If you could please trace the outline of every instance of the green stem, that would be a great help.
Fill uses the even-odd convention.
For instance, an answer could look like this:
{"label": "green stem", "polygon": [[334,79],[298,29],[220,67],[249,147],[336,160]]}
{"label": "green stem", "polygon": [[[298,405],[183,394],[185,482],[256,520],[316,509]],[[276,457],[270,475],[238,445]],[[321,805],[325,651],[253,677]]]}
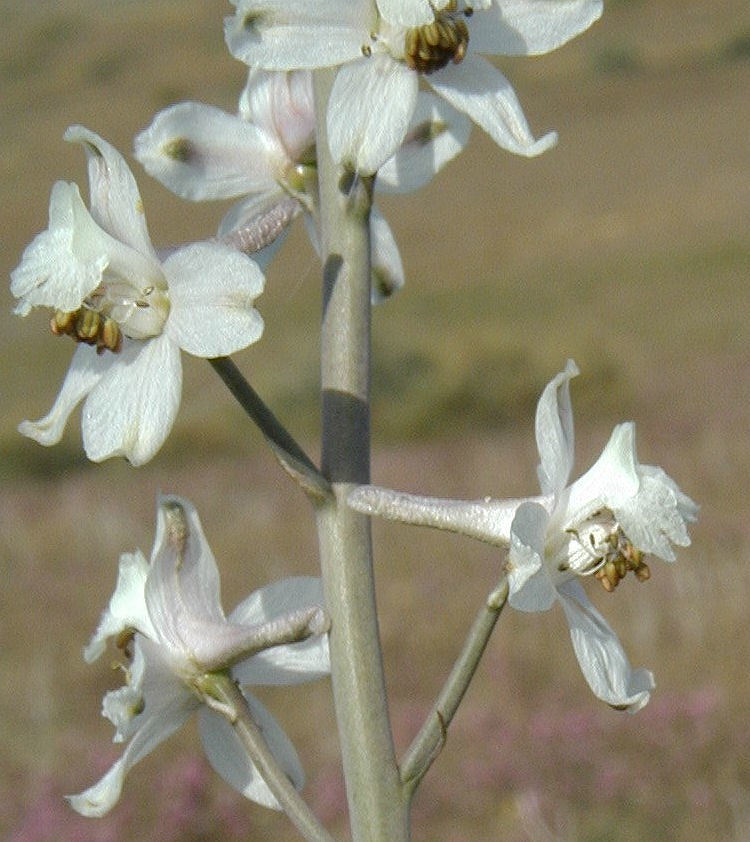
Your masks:
{"label": "green stem", "polygon": [[227,673],[207,673],[195,682],[195,687],[209,706],[227,719],[263,779],[300,834],[309,842],[334,842],[333,837],[325,830],[278,763],[253,718],[245,698],[234,680]]}
{"label": "green stem", "polygon": [[324,499],[332,494],[330,485],[296,441],[278,420],[247,381],[232,360],[228,357],[210,358],[209,362],[251,419],[255,422],[269,443],[275,456],[283,467],[314,500]]}
{"label": "green stem", "polygon": [[461,651],[429,715],[404,756],[401,766],[401,777],[408,792],[411,796],[446,742],[447,730],[472,679],[497,621],[508,597],[508,585],[505,577],[489,595],[477,614]]}
{"label": "green stem", "polygon": [[334,70],[316,71],[315,86],[321,229],[321,252],[324,264],[324,294],[321,339],[322,415],[322,470],[334,489],[335,499],[326,501],[317,508],[318,533],[327,612],[331,618],[330,645],[333,691],[346,784],[353,842],[408,842],[408,807],[398,774],[388,712],[376,607],[369,519],[346,506],[346,495],[356,485],[368,482],[370,451],[369,404],[370,380],[370,242],[369,219],[372,179],[353,178],[331,160],[326,135],[326,107]]}

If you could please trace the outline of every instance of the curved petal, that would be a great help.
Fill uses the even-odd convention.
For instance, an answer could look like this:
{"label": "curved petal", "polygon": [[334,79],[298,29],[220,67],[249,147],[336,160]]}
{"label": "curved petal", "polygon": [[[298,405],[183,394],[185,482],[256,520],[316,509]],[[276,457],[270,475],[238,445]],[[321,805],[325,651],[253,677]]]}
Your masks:
{"label": "curved petal", "polygon": [[471,49],[481,53],[500,55],[539,55],[555,49],[585,30],[602,15],[602,0],[533,0],[495,0],[488,11],[479,13],[468,19]]}
{"label": "curved petal", "polygon": [[87,155],[91,206],[91,213],[97,224],[115,239],[126,244],[143,255],[157,259],[148,234],[143,205],[135,180],[126,162],[117,150],[98,135],[82,126],[76,125],[68,128],[64,136],[65,140],[82,144]]}
{"label": "curved petal", "polygon": [[239,114],[242,119],[259,127],[270,137],[277,141],[286,154],[284,165],[290,166],[297,162],[303,153],[315,143],[315,125],[312,77],[310,71],[298,71],[283,73],[263,70],[253,66],[248,72],[248,80],[239,101]]}
{"label": "curved petal", "polygon": [[426,185],[441,168],[463,150],[468,142],[472,124],[465,115],[455,109],[445,100],[427,92],[420,91],[407,134],[399,149],[378,170],[376,189],[380,191],[402,193],[415,191]]}
{"label": "curved petal", "polygon": [[328,141],[333,158],[362,174],[373,174],[398,148],[406,135],[416,104],[418,88],[418,75],[404,64],[383,53],[379,53],[346,65],[339,70],[330,95],[327,115]]}
{"label": "curved petal", "polygon": [[595,695],[613,707],[627,709],[633,714],[649,702],[650,691],[655,687],[652,673],[642,668],[633,670],[616,634],[590,602],[579,582],[572,580],[558,587],[558,594],[569,624],[572,643],[583,674]]}
{"label": "curved petal", "polygon": [[70,415],[80,401],[94,389],[110,367],[112,357],[105,354],[98,355],[94,348],[86,345],[79,345],[74,354],[61,388],[49,413],[37,421],[23,421],[18,428],[20,433],[46,446],[54,445],[60,440]]}
{"label": "curved petal", "polygon": [[537,405],[535,423],[535,432],[540,461],[538,472],[541,487],[543,494],[558,494],[564,489],[572,469],[574,457],[574,427],[569,388],[570,380],[580,372],[573,360],[568,360],[565,369],[553,378],[545,388]]}
{"label": "curved petal", "polygon": [[166,334],[147,341],[125,341],[121,353],[109,356],[107,370],[89,394],[83,407],[82,426],[84,445],[88,458],[96,462],[115,456],[124,456],[134,465],[140,465],[152,458],[162,445],[172,427],[179,406],[182,374],[179,350]]}
{"label": "curved petal", "polygon": [[370,33],[375,27],[374,4],[367,0],[239,0],[235,16],[225,18],[225,40],[232,55],[251,66],[257,66],[270,70],[310,69],[339,65],[362,55],[362,47],[370,42]]}
{"label": "curved petal", "polygon": [[515,609],[527,612],[536,612],[548,610],[555,601],[556,591],[543,561],[547,526],[549,521],[549,515],[541,503],[527,502],[519,506],[512,523],[507,566],[509,589],[509,602]]}
{"label": "curved petal", "polygon": [[458,110],[462,111],[487,132],[499,146],[511,152],[528,157],[539,155],[556,144],[557,136],[553,131],[538,139],[534,139],[513,88],[500,71],[480,56],[470,54],[458,65],[452,64],[431,75],[428,80],[431,86]]}
{"label": "curved petal", "polygon": [[143,712],[133,717],[130,723],[133,735],[122,756],[98,782],[81,794],[66,797],[72,808],[82,815],[90,817],[102,817],[118,802],[127,772],[156,747],[182,726],[198,705],[197,698],[187,691],[175,692],[176,686],[160,656],[157,647],[141,637],[135,645],[142,646],[145,657],[145,671],[142,684]]}
{"label": "curved petal", "polygon": [[105,650],[107,640],[129,628],[137,630],[149,637],[153,637],[153,628],[146,609],[144,589],[149,570],[149,564],[141,552],[125,553],[120,556],[116,588],[107,607],[101,616],[97,629],[84,650],[84,658],[87,663],[91,663],[102,655]]}
{"label": "curved petal", "polygon": [[221,243],[195,243],[180,249],[168,257],[164,264],[164,271],[168,281],[172,308],[165,328],[168,334],[183,350],[200,357],[215,357],[228,355],[246,347],[260,338],[263,330],[263,319],[253,305],[255,299],[264,289],[264,277],[254,261],[243,253]]}
{"label": "curved petal", "polygon": [[[224,717],[204,706],[199,713],[199,727],[205,752],[211,764],[220,776],[230,785],[246,797],[269,808],[280,809],[279,803],[248,756],[231,726]],[[304,774],[297,753],[285,733],[267,709],[249,693],[243,691],[251,711],[253,719],[261,731],[278,764],[286,773],[296,788],[301,789],[304,783]]]}
{"label": "curved petal", "polygon": [[135,138],[135,156],[149,173],[177,195],[192,200],[232,198],[250,193],[263,193],[277,189],[276,181],[288,163],[283,150],[272,135],[238,117],[211,106],[193,102],[182,102],[160,111],[149,126]]}
{"label": "curved petal", "polygon": [[82,201],[77,185],[60,181],[53,185],[50,200],[48,229],[38,234],[26,248],[19,265],[11,274],[11,293],[20,300],[14,312],[25,316],[33,307],[46,306],[68,312],[76,311],[83,301],[101,282],[102,274],[108,263],[108,253],[112,244],[111,238],[97,226]]}
{"label": "curved petal", "polygon": [[405,282],[403,266],[398,247],[389,224],[376,207],[372,206],[370,218],[371,240],[371,270],[372,274],[371,293],[371,300],[373,304],[381,303],[403,287]]}

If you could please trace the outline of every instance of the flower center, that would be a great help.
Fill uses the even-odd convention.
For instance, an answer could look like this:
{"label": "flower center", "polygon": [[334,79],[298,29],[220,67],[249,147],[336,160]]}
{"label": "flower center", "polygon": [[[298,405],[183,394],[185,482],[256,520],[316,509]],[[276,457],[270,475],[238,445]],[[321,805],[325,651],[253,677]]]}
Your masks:
{"label": "flower center", "polygon": [[69,335],[77,342],[95,346],[98,354],[108,350],[116,353],[121,350],[123,335],[135,339],[145,339],[161,334],[170,306],[165,284],[148,286],[138,289],[129,282],[116,278],[110,281],[106,280],[85,299],[79,309],[72,312],[56,311],[50,322],[51,331],[56,335]]}
{"label": "flower center", "polygon": [[429,74],[443,68],[450,62],[457,64],[465,57],[469,41],[469,32],[464,17],[472,16],[473,10],[469,5],[462,10],[458,10],[458,0],[450,0],[443,10],[435,11],[432,23],[406,30],[404,45],[404,57],[408,66],[420,73]]}
{"label": "flower center", "polygon": [[620,582],[629,572],[633,572],[638,581],[646,581],[650,576],[649,566],[643,561],[643,553],[635,547],[608,510],[601,510],[594,513],[578,528],[570,528],[565,531],[572,537],[562,551],[564,558],[557,563],[558,571],[565,572],[569,571],[581,576],[593,575],[607,592],[612,592]]}

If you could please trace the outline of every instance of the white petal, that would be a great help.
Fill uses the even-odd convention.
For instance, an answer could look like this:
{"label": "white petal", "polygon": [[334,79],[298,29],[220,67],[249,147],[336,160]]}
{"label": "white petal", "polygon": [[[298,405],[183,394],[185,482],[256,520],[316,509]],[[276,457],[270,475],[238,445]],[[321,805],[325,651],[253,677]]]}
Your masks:
{"label": "white petal", "polygon": [[378,171],[376,190],[401,193],[414,191],[426,185],[441,168],[463,150],[468,142],[472,124],[465,115],[457,111],[445,100],[427,92],[419,91],[416,107],[405,139],[396,153],[383,164]]}
{"label": "white petal", "polygon": [[199,624],[219,625],[225,622],[220,600],[220,581],[218,568],[194,506],[186,499],[174,496],[160,496],[157,508],[157,528],[151,559],[151,570],[145,588],[145,599],[151,621],[159,642],[171,650],[184,654],[205,642],[197,638]]}
{"label": "white petal", "polygon": [[559,494],[565,486],[573,466],[574,454],[574,427],[569,388],[570,380],[580,372],[572,360],[568,360],[565,369],[553,378],[543,391],[537,406],[535,424],[536,439],[540,460],[538,472],[542,492],[546,494]]}
{"label": "white petal", "polygon": [[429,526],[469,536],[496,545],[507,545],[511,537],[511,525],[519,506],[528,500],[497,500],[490,498],[468,501],[420,496],[369,485],[354,488],[347,497],[347,504],[352,508],[363,513],[411,524]]}
{"label": "white petal", "polygon": [[46,306],[68,312],[77,311],[85,297],[99,285],[104,270],[109,262],[108,255],[113,240],[96,225],[85,206],[76,185],[60,181],[53,186],[50,199],[48,230],[39,233],[25,250],[20,264],[11,274],[11,293],[21,299],[14,312],[25,316],[33,307]]}
{"label": "white petal", "polygon": [[279,188],[267,193],[248,197],[234,205],[221,220],[216,238],[223,243],[250,256],[263,273],[284,240],[290,224],[302,210],[302,205]]}
{"label": "white petal", "polygon": [[528,502],[519,506],[512,523],[510,545],[508,556],[509,603],[516,609],[527,612],[547,611],[555,601],[556,591],[543,560],[546,534],[550,515],[540,503]]}
{"label": "white petal", "polygon": [[155,259],[155,253],[148,234],[143,205],[135,180],[125,160],[116,149],[96,134],[82,126],[70,126],[64,136],[67,141],[82,143],[87,156],[92,215],[100,227],[114,238],[142,254]]}
{"label": "white petal", "polygon": [[649,700],[651,690],[655,687],[652,672],[641,668],[633,670],[616,634],[587,598],[579,582],[573,580],[559,586],[558,593],[569,624],[572,643],[583,674],[595,695],[611,706],[627,708],[632,714],[642,708]]}
{"label": "white petal", "polygon": [[176,693],[173,678],[164,679],[163,663],[159,657],[151,665],[151,656],[157,650],[148,641],[141,639],[146,655],[146,673],[143,684],[144,711],[132,719],[134,734],[122,756],[111,768],[99,782],[80,794],[66,797],[71,807],[84,816],[97,817],[105,815],[118,801],[127,772],[164,740],[181,727],[197,705],[197,699],[187,691]]}
{"label": "white petal", "polygon": [[88,458],[96,462],[115,456],[124,456],[134,465],[140,465],[152,458],[162,445],[172,427],[179,406],[182,374],[178,348],[166,334],[147,341],[125,341],[121,353],[108,355],[108,369],[90,393],[84,405],[82,423],[84,445]]}
{"label": "white petal", "polygon": [[469,54],[459,65],[452,64],[430,76],[428,80],[434,89],[455,107],[466,114],[488,133],[499,146],[513,153],[529,157],[540,154],[556,144],[556,133],[549,133],[538,140],[534,139],[514,91],[510,84],[503,74],[480,56]]}
{"label": "white petal", "polygon": [[375,207],[372,207],[370,217],[371,239],[371,268],[372,274],[371,299],[373,304],[381,303],[403,287],[405,281],[403,266],[398,248],[391,229],[386,220]]}
{"label": "white petal", "polygon": [[346,65],[340,69],[333,86],[329,100],[327,121],[329,146],[334,159],[363,174],[373,174],[398,148],[406,135],[416,104],[418,85],[417,73],[382,52]]}
{"label": "white petal", "polygon": [[253,305],[255,299],[263,290],[264,278],[256,263],[249,257],[228,246],[218,243],[194,243],[178,250],[164,262],[164,271],[168,281],[172,307],[166,327],[168,333],[183,350],[200,357],[215,357],[228,355],[246,347],[260,338],[263,330],[263,320]]}
{"label": "white petal", "polygon": [[[284,685],[313,680],[328,674],[330,670],[327,635],[318,635],[300,643],[280,645],[263,651],[234,666],[231,673],[242,685]],[[254,592],[236,607],[228,618],[231,622],[246,625],[259,625],[312,606],[325,606],[320,579],[311,577],[292,577],[268,585]]]}
{"label": "white petal", "polygon": [[362,55],[362,47],[370,42],[369,34],[375,27],[375,9],[369,0],[242,0],[236,3],[237,11],[234,16],[225,19],[225,39],[231,53],[243,62],[270,70],[288,70],[325,67],[341,64]]}
{"label": "white petal", "polygon": [[149,569],[149,564],[141,552],[121,554],[119,562],[117,585],[108,606],[102,614],[96,631],[84,650],[84,658],[89,664],[100,657],[105,650],[107,639],[118,634],[128,628],[136,629],[149,636],[154,634],[146,608],[144,588]]}
{"label": "white petal", "polygon": [[535,55],[545,53],[557,48],[586,29],[602,15],[602,0],[504,0],[494,0],[489,11],[478,13],[468,20],[470,36],[470,49],[483,53],[499,55]]}
{"label": "white petal", "polygon": [[434,9],[444,6],[445,2],[433,4],[428,0],[376,0],[380,14],[390,24],[407,28],[421,26],[431,22],[435,19]]}
{"label": "white petal", "polygon": [[249,71],[247,84],[239,100],[239,113],[242,119],[257,126],[285,152],[283,167],[297,163],[300,156],[315,143],[315,124],[312,76],[309,71],[281,72],[266,71],[253,66]]}
{"label": "white petal", "polygon": [[158,113],[149,127],[135,138],[135,155],[149,173],[177,195],[192,200],[228,198],[277,189],[276,181],[288,164],[284,151],[272,136],[237,116],[228,114],[218,108],[193,102],[183,102],[167,108]]}
{"label": "white petal", "polygon": [[50,412],[39,421],[23,421],[18,428],[20,433],[46,446],[54,445],[60,440],[70,415],[78,404],[97,384],[110,367],[111,357],[105,354],[98,355],[93,347],[80,345],[75,352],[61,388]]}
{"label": "white petal", "polygon": [[[246,797],[269,808],[280,809],[279,803],[251,761],[231,726],[224,717],[204,706],[200,711],[199,720],[200,732],[205,752],[212,766],[225,781]],[[279,766],[284,770],[296,788],[301,789],[304,783],[304,774],[297,753],[285,733],[270,713],[257,699],[245,692],[246,697],[253,719],[260,729]]]}

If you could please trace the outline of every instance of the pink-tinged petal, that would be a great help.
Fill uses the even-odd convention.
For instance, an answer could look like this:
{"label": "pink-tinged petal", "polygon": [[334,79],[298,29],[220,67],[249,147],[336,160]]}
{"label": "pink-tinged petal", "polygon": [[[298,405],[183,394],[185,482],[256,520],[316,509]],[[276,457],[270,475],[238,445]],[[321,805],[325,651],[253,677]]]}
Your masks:
{"label": "pink-tinged petal", "polygon": [[376,186],[377,191],[403,193],[417,190],[425,186],[440,169],[462,151],[468,142],[472,124],[468,118],[443,99],[429,93],[419,91],[416,108],[404,141],[396,153],[383,164],[378,171]]}
{"label": "pink-tinged petal", "polygon": [[375,6],[368,0],[242,0],[238,0],[236,15],[225,19],[225,40],[232,55],[249,65],[271,70],[311,69],[342,64],[362,55],[362,47],[370,43],[370,32],[376,28]]}
{"label": "pink-tinged petal", "polygon": [[602,0],[499,0],[495,0],[488,11],[479,13],[468,19],[470,38],[470,49],[478,52],[499,55],[538,55],[554,50],[585,30],[602,15]]}
{"label": "pink-tinged petal", "polygon": [[119,563],[117,584],[108,606],[102,614],[96,630],[84,651],[84,660],[90,664],[104,653],[108,639],[128,629],[136,629],[149,636],[153,636],[153,629],[146,609],[145,596],[145,585],[149,570],[149,565],[143,554],[138,551],[132,554],[126,553],[121,555]]}
{"label": "pink-tinged petal", "polygon": [[148,234],[143,205],[135,180],[125,160],[116,149],[96,134],[82,126],[70,126],[64,136],[66,140],[82,144],[87,156],[92,215],[98,225],[115,239],[129,246],[143,255],[157,259]]}
{"label": "pink-tinged petal", "polygon": [[372,207],[370,218],[371,240],[371,270],[372,274],[371,293],[371,300],[373,304],[381,303],[403,287],[405,282],[403,265],[396,242],[389,224],[376,207]]}
{"label": "pink-tinged petal", "polygon": [[196,356],[209,358],[232,354],[258,340],[263,333],[263,319],[253,305],[264,288],[264,276],[251,258],[226,245],[218,243],[195,243],[180,249],[171,255],[164,263],[164,271],[168,281],[172,308],[166,326],[167,333],[180,348]]}
{"label": "pink-tinged petal", "polygon": [[23,421],[18,428],[20,433],[46,446],[55,445],[61,438],[70,415],[81,400],[93,390],[108,370],[112,359],[104,354],[100,355],[90,346],[80,345],[75,352],[59,393],[49,413],[37,421]]}
{"label": "pink-tinged petal", "polygon": [[85,297],[99,285],[104,270],[108,263],[108,253],[113,240],[96,225],[85,206],[76,185],[60,181],[53,186],[50,199],[48,230],[38,234],[25,250],[20,264],[11,274],[11,293],[20,300],[14,312],[25,316],[33,307],[46,306],[68,312],[77,311]]}
{"label": "pink-tinged petal", "polygon": [[446,5],[447,0],[433,3],[428,0],[376,0],[379,12],[384,19],[391,25],[405,27],[418,27],[432,22],[435,18],[435,9],[439,9]]}
{"label": "pink-tinged petal", "polygon": [[536,439],[540,460],[538,472],[541,487],[543,494],[558,494],[564,489],[573,466],[574,454],[574,428],[569,386],[570,380],[578,374],[579,370],[572,360],[568,360],[565,369],[553,378],[545,388],[537,405],[535,424]]}
{"label": "pink-tinged petal", "polygon": [[333,159],[363,174],[373,174],[398,148],[406,135],[416,104],[418,88],[418,75],[404,64],[382,53],[347,64],[339,70],[331,92],[327,115],[328,139]]}
{"label": "pink-tinged petal", "polygon": [[[226,782],[247,798],[272,809],[280,809],[278,802],[256,768],[249,759],[233,729],[224,717],[204,706],[199,713],[199,725],[204,751],[215,770]],[[296,751],[281,727],[267,709],[256,698],[244,691],[254,721],[261,731],[278,764],[285,772],[297,789],[301,789],[304,783],[304,774]]]}
{"label": "pink-tinged petal", "polygon": [[451,64],[430,76],[427,81],[435,90],[456,108],[465,113],[476,123],[486,131],[499,146],[513,153],[529,157],[539,155],[553,146],[558,138],[553,131],[538,139],[534,138],[512,87],[503,74],[481,56],[469,54],[459,65]]}
{"label": "pink-tinged petal", "polygon": [[198,706],[197,698],[184,688],[180,693],[171,679],[164,683],[165,665],[158,653],[158,648],[145,639],[140,639],[135,646],[142,646],[146,661],[145,672],[141,685],[142,695],[144,701],[143,712],[133,717],[131,731],[133,735],[122,756],[110,769],[99,782],[80,794],[66,797],[72,808],[82,815],[89,817],[100,817],[109,812],[119,799],[126,774],[137,763],[184,724],[188,717]]}
{"label": "pink-tinged petal", "polygon": [[[327,635],[317,635],[299,643],[279,645],[265,650],[235,665],[231,671],[235,679],[245,685],[287,685],[313,680],[329,674],[330,664]],[[228,618],[231,623],[246,625],[259,625],[314,606],[325,606],[320,579],[311,577],[292,577],[272,583],[254,592],[236,607]]]}
{"label": "pink-tinged petal", "polygon": [[515,609],[527,612],[536,612],[549,610],[556,598],[556,591],[543,561],[547,528],[549,521],[549,514],[540,503],[528,502],[519,506],[512,523],[507,565],[509,589],[509,602]]}
{"label": "pink-tinged petal", "polygon": [[642,668],[636,669],[632,668],[616,634],[590,602],[578,581],[572,580],[559,587],[558,594],[570,627],[570,633],[575,653],[584,676],[595,695],[613,707],[627,709],[633,714],[646,705],[655,686],[652,673]]}
{"label": "pink-tinged petal", "polygon": [[115,456],[124,456],[134,465],[140,465],[152,458],[162,445],[172,427],[179,406],[182,373],[178,347],[165,335],[146,341],[126,341],[121,352],[107,356],[107,370],[88,396],[83,408],[82,425],[84,445],[88,458],[96,462]]}
{"label": "pink-tinged petal", "polygon": [[221,199],[277,189],[276,180],[287,164],[284,150],[268,133],[236,116],[214,107],[193,102],[183,102],[160,111],[149,126],[135,138],[135,156],[149,173],[177,195],[190,200]]}
{"label": "pink-tinged petal", "polygon": [[315,132],[314,104],[311,73],[307,71],[297,71],[285,73],[266,71],[259,68],[251,68],[248,75],[248,81],[239,100],[239,114],[244,121],[256,125],[269,137],[277,141],[284,153],[281,169],[298,162],[302,154],[315,143]]}
{"label": "pink-tinged petal", "polygon": [[251,257],[262,272],[266,271],[271,260],[284,240],[290,224],[302,211],[301,203],[280,189],[260,195],[250,196],[234,205],[221,220],[217,234],[217,240]]}

